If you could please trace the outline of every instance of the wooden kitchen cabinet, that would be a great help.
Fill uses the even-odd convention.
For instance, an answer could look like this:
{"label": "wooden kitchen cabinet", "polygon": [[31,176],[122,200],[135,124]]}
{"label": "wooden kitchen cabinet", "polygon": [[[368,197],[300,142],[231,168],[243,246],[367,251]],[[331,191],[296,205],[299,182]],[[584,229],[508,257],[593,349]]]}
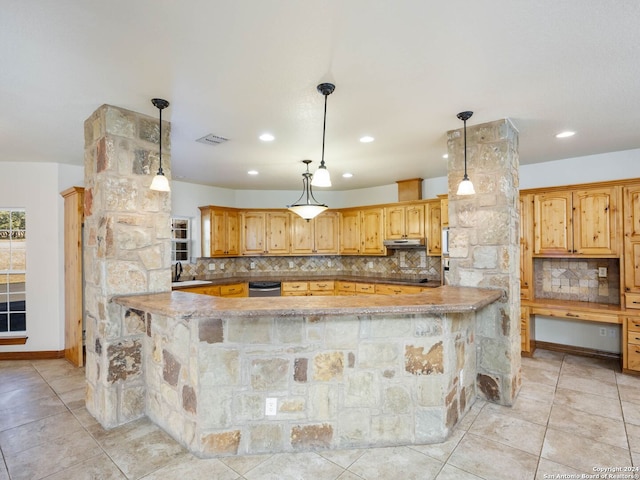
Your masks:
{"label": "wooden kitchen cabinet", "polygon": [[532,217],[533,211],[532,194],[524,194],[520,196],[520,291],[520,295],[521,299],[531,299],[533,295],[533,265],[532,254],[533,234]]}
{"label": "wooden kitchen cabinet", "polygon": [[383,208],[370,208],[361,210],[361,226],[360,230],[361,244],[361,254],[366,255],[382,255],[386,254],[386,249],[384,246],[384,212]]}
{"label": "wooden kitchen cabinet", "polygon": [[425,208],[424,204],[410,204],[408,205],[400,205],[385,207],[384,211],[385,221],[385,231],[384,238],[389,239],[420,238],[424,238],[425,232]]}
{"label": "wooden kitchen cabinet", "polygon": [[237,209],[209,206],[199,207],[201,214],[201,235],[202,257],[217,257],[238,256],[240,252],[240,239],[239,214]]}
{"label": "wooden kitchen cabinet", "polygon": [[324,280],[322,281],[309,281],[308,295],[315,296],[334,296],[335,282],[332,280]]}
{"label": "wooden kitchen cabinet", "polygon": [[290,253],[289,247],[290,243],[289,238],[290,233],[289,228],[289,212],[284,210],[281,211],[276,210],[272,211],[242,211],[240,215],[241,223],[241,255],[283,255]]}
{"label": "wooden kitchen cabinet", "polygon": [[533,195],[534,213],[534,256],[573,256],[618,257],[621,220],[619,211],[620,201],[620,186],[568,191],[555,191]]}
{"label": "wooden kitchen cabinet", "polygon": [[625,319],[624,339],[623,368],[636,372],[640,372],[640,317],[629,317]]}
{"label": "wooden kitchen cabinet", "polygon": [[624,283],[625,303],[627,308],[640,308],[640,184],[624,187],[623,196],[624,224]]}
{"label": "wooden kitchen cabinet", "polygon": [[335,295],[334,291],[336,287],[334,280],[313,280],[311,281],[302,281],[282,282],[281,288],[282,296],[331,296]]}
{"label": "wooden kitchen cabinet", "polygon": [[201,286],[197,286],[179,289],[179,291],[206,295],[215,296],[220,296],[220,289],[221,289],[220,285],[205,285]]}
{"label": "wooden kitchen cabinet", "polygon": [[437,196],[440,198],[441,206],[441,223],[442,227],[448,227],[449,225],[449,214],[448,201],[448,197],[444,196]]}
{"label": "wooden kitchen cabinet", "polygon": [[434,200],[426,203],[425,220],[425,227],[427,242],[427,255],[434,256],[442,255],[442,247],[441,243],[442,239],[442,204],[441,200]]}
{"label": "wooden kitchen cabinet", "polygon": [[359,295],[366,294],[375,294],[376,292],[376,288],[375,290],[376,285],[372,283],[365,283],[357,282],[355,285],[355,294]]}
{"label": "wooden kitchen cabinet", "polygon": [[383,284],[376,284],[375,289],[376,294],[388,295],[407,294],[411,294],[420,293],[422,290],[422,288],[417,286],[407,285]]}
{"label": "wooden kitchen cabinet", "polygon": [[220,297],[248,297],[248,285],[245,281],[240,283],[237,283],[225,285],[220,285]]}
{"label": "wooden kitchen cabinet", "polygon": [[342,296],[349,296],[356,295],[356,283],[348,281],[335,281],[334,286],[335,295]]}
{"label": "wooden kitchen cabinet", "polygon": [[340,254],[349,255],[360,254],[360,211],[356,209],[352,209],[350,210],[343,210],[339,212],[340,224]]}
{"label": "wooden kitchen cabinet", "polygon": [[324,255],[339,254],[339,216],[337,212],[333,211],[326,211],[321,214],[310,221],[306,221],[296,214],[290,214],[291,242],[290,253],[298,255],[320,254]]}
{"label": "wooden kitchen cabinet", "polygon": [[521,331],[521,353],[526,356],[530,356],[533,352],[531,341],[532,340],[530,316],[530,308],[525,306],[521,306],[520,309]]}

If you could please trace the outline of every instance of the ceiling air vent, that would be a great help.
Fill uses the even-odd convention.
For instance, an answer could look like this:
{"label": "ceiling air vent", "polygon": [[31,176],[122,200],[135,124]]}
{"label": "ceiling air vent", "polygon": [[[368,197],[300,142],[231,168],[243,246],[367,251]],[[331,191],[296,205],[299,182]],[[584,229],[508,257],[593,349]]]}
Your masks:
{"label": "ceiling air vent", "polygon": [[208,135],[202,137],[196,140],[196,142],[214,146],[221,144],[227,141],[228,141],[228,139],[223,137],[212,134],[208,134]]}

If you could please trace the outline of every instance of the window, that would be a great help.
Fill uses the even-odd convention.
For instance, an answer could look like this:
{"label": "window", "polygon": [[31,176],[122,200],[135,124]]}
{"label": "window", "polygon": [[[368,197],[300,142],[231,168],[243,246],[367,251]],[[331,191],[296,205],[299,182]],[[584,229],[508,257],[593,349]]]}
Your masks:
{"label": "window", "polygon": [[183,261],[189,261],[190,257],[191,238],[190,223],[190,218],[173,217],[172,220],[172,262]]}
{"label": "window", "polygon": [[0,208],[0,334],[11,334],[17,332],[25,333],[26,329],[26,215],[24,209],[12,209]]}

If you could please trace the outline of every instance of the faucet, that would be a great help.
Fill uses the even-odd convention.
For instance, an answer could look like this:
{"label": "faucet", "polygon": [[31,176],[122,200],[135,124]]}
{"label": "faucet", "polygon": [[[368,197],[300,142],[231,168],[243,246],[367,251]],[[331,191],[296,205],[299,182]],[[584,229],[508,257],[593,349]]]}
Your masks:
{"label": "faucet", "polygon": [[179,282],[180,281],[180,277],[183,271],[182,263],[179,261],[175,263],[175,273],[173,281],[175,282]]}

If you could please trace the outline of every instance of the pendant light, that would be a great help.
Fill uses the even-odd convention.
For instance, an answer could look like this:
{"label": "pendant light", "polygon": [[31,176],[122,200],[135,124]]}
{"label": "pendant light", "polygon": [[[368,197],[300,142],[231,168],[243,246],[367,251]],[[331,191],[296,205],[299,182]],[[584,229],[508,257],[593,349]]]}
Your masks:
{"label": "pendant light", "polygon": [[317,86],[317,90],[324,95],[325,102],[324,103],[324,113],[323,130],[321,163],[316,171],[313,175],[311,183],[313,186],[320,187],[331,187],[331,183],[329,171],[327,170],[324,159],[326,125],[327,98],[335,89],[335,85],[331,83],[322,83]]}
{"label": "pendant light", "polygon": [[464,175],[463,179],[459,185],[457,195],[471,195],[475,194],[474,187],[467,174],[467,144],[466,121],[473,115],[473,111],[465,111],[458,114],[457,118],[464,121]]}
{"label": "pendant light", "polygon": [[303,160],[302,162],[306,164],[306,171],[302,174],[303,178],[303,192],[299,199],[294,204],[286,206],[288,209],[308,221],[315,217],[329,208],[324,204],[320,204],[313,196],[310,180],[313,175],[309,171],[309,164],[313,162],[310,160]]}
{"label": "pendant light", "polygon": [[151,100],[154,106],[159,109],[159,169],[156,175],[153,179],[150,188],[152,190],[166,192],[170,192],[170,187],[169,182],[162,169],[162,109],[169,107],[169,102],[163,99],[155,98]]}

